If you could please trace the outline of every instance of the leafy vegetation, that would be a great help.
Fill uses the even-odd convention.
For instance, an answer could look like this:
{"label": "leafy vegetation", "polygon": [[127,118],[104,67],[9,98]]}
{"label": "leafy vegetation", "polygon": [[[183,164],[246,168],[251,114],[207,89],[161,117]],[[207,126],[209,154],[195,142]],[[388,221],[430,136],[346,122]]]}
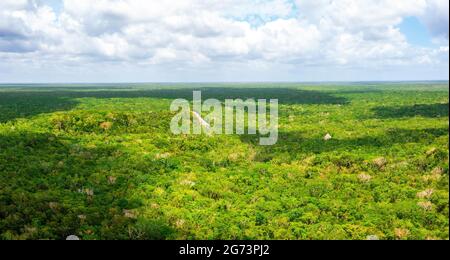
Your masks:
{"label": "leafy vegetation", "polygon": [[[377,237],[381,239],[449,239],[448,126],[448,82],[432,83],[321,85],[275,84],[239,84],[111,85],[35,86],[17,85],[0,87],[0,239],[62,239],[73,234],[85,239],[362,239]],[[174,136],[168,131],[172,115],[169,111],[170,101],[175,98],[192,99],[192,90],[202,90],[205,98],[280,98],[280,138],[276,146],[258,146],[258,136]],[[324,141],[325,134],[331,134],[332,140]]]}

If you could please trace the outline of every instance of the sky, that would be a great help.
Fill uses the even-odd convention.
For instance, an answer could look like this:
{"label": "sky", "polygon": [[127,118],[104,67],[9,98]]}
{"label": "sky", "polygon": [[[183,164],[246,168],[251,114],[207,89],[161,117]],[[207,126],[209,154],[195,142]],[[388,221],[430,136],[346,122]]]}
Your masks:
{"label": "sky", "polygon": [[0,0],[0,83],[47,83],[148,82],[271,82],[350,81],[449,80],[449,0],[192,0]]}

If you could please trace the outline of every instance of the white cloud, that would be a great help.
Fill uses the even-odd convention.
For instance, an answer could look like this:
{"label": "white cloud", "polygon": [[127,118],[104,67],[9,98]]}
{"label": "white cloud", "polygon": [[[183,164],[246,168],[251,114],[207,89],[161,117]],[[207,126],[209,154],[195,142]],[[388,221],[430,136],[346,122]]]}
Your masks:
{"label": "white cloud", "polygon": [[444,42],[448,44],[449,36],[449,1],[439,0],[427,0],[427,6],[422,16],[422,18],[437,41]]}
{"label": "white cloud", "polygon": [[[281,0],[168,0],[153,1],[141,0],[64,0],[64,8],[58,13],[45,4],[45,0],[1,0],[0,5],[0,63],[30,63],[42,68],[54,66],[84,66],[88,64],[98,64],[119,63],[123,66],[162,66],[168,69],[202,70],[207,67],[223,68],[228,65],[257,71],[261,68],[268,70],[294,68],[379,68],[385,66],[420,66],[424,64],[448,67],[448,0],[299,0],[295,1]],[[411,46],[398,28],[404,17],[415,16],[423,20],[442,47],[424,48]]]}

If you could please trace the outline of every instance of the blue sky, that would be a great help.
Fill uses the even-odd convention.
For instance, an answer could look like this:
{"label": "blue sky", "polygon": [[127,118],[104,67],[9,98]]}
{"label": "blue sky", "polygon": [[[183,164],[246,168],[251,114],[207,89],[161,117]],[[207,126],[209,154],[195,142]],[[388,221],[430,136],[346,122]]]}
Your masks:
{"label": "blue sky", "polygon": [[63,5],[62,0],[45,0],[42,2],[44,2],[53,8],[56,12],[60,13],[62,11],[63,7]]}
{"label": "blue sky", "polygon": [[212,0],[208,1],[190,0],[162,0],[158,1],[126,0],[119,1],[105,0],[90,1],[84,0],[48,0],[1,0],[0,5],[0,82],[110,82],[259,81],[347,81],[400,80],[448,80],[448,0],[442,0],[268,0]]}
{"label": "blue sky", "polygon": [[401,31],[406,37],[410,44],[415,45],[426,47],[433,47],[434,45],[432,39],[432,35],[423,23],[416,17],[405,17],[399,27]]}

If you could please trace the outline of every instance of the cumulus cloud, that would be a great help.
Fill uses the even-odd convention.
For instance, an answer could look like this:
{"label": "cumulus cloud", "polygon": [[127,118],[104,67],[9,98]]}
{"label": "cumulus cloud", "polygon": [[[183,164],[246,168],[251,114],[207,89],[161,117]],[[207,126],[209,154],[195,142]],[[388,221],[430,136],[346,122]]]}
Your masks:
{"label": "cumulus cloud", "polygon": [[437,0],[427,0],[427,5],[425,10],[422,16],[422,18],[437,41],[446,41],[448,45],[449,35],[449,1]]}
{"label": "cumulus cloud", "polygon": [[[427,64],[448,66],[448,1],[444,0],[295,0],[162,0],[158,1],[136,0],[63,0],[62,11],[53,10],[44,0],[1,0],[0,5],[0,63],[25,62],[39,63],[44,67],[50,63],[65,66],[92,64],[119,63],[123,65],[144,66],[166,66],[170,69],[195,68],[247,65],[255,68],[286,67],[360,67],[405,66]],[[441,45],[434,48],[422,48],[411,46],[399,28],[404,17],[415,16],[421,19]]]}

